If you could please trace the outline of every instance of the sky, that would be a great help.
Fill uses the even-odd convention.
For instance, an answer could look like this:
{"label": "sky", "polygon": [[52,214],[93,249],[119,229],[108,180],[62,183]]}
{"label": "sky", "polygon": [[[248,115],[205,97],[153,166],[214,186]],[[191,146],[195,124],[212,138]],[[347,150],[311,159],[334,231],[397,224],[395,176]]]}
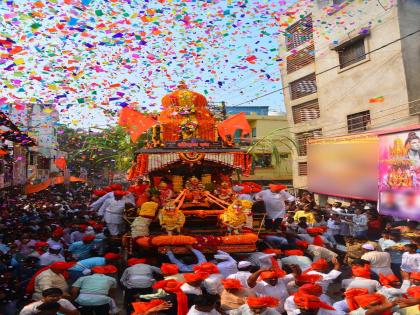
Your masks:
{"label": "sky", "polygon": [[[278,41],[280,23],[291,23],[300,18],[287,11],[293,0],[145,0],[141,1],[119,0],[17,0],[0,2],[0,66],[2,70],[0,102],[0,111],[10,104],[23,112],[27,103],[38,102],[53,104],[60,113],[60,123],[76,128],[80,127],[103,126],[113,122],[122,107],[129,106],[144,112],[160,110],[160,98],[174,89],[182,79],[190,88],[205,95],[211,101],[225,101],[228,106],[233,106],[261,95],[281,88],[279,67],[280,63]],[[245,105],[269,105],[271,110],[284,111],[282,93],[275,93]]]}

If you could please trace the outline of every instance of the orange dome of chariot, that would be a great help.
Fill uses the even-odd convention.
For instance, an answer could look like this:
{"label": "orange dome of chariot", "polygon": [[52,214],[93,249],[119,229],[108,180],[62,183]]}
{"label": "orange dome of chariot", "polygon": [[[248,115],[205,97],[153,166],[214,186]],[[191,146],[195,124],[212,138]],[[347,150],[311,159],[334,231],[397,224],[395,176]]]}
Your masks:
{"label": "orange dome of chariot", "polygon": [[158,121],[162,127],[163,137],[164,141],[175,141],[180,139],[180,126],[189,122],[194,125],[194,137],[215,142],[216,133],[215,124],[216,122],[214,117],[207,107],[207,99],[201,94],[187,89],[186,85],[182,80],[178,87],[178,89],[168,94],[162,98],[162,105],[163,109],[158,117]]}
{"label": "orange dome of chariot", "polygon": [[193,91],[189,90],[185,82],[181,81],[179,85],[178,84],[178,89],[166,95],[162,99],[162,103],[163,109],[167,109],[173,107],[180,107],[185,108],[194,106],[196,108],[203,108],[207,106],[207,101],[204,95]]}

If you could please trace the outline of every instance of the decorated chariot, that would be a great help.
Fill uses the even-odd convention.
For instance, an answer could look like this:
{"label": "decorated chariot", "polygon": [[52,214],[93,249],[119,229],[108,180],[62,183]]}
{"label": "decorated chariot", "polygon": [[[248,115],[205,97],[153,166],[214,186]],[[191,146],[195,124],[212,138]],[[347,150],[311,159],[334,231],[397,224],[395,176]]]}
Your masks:
{"label": "decorated chariot", "polygon": [[230,252],[243,252],[254,251],[258,236],[252,232],[252,216],[251,212],[252,202],[245,200],[237,200],[237,193],[233,189],[232,177],[240,174],[247,175],[251,171],[252,156],[233,144],[234,134],[241,130],[242,135],[249,134],[250,129],[244,115],[238,115],[225,119],[214,114],[209,108],[206,98],[201,94],[191,91],[182,82],[177,90],[163,97],[162,102],[163,109],[156,119],[156,124],[149,130],[150,138],[148,145],[138,151],[128,175],[129,180],[136,183],[129,188],[136,198],[136,208],[125,215],[131,226],[130,246],[157,247],[162,249],[166,246],[172,246],[174,251],[182,253],[187,245],[194,245],[206,252],[212,252],[220,249]]}

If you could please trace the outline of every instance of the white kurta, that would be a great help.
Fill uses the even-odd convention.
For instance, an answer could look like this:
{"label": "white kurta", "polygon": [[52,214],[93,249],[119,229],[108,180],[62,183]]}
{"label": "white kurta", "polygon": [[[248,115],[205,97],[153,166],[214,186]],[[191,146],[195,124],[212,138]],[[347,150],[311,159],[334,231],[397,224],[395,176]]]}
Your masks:
{"label": "white kurta", "polygon": [[114,195],[112,191],[97,199],[97,200],[90,205],[90,208],[95,211],[97,211],[101,208],[103,204],[106,200],[114,197]]}
{"label": "white kurta", "polygon": [[[284,308],[287,313],[287,315],[293,315],[300,314],[300,310],[297,307],[294,301],[294,295],[290,296],[286,299],[284,304]],[[332,304],[332,300],[326,295],[321,293],[320,300],[330,305]],[[343,315],[346,313],[338,313],[337,314]]]}
{"label": "white kurta", "polygon": [[64,262],[65,260],[65,258],[60,254],[52,254],[48,252],[46,252],[40,256],[40,265],[43,266],[47,266],[55,262]]}
{"label": "white kurta", "polygon": [[236,273],[232,274],[227,277],[229,279],[236,279],[240,281],[242,286],[245,288],[249,288],[247,280],[252,274],[251,272],[245,271],[239,271]]}
{"label": "white kurta", "polygon": [[125,201],[123,199],[119,200],[114,200],[110,201],[104,212],[104,221],[105,221],[107,225],[111,235],[117,235],[122,234],[123,230],[122,232],[123,217],[122,217],[125,205]]}
{"label": "white kurta", "polygon": [[220,294],[221,294],[223,290],[223,286],[221,283],[222,278],[223,280],[223,275],[221,274],[211,274],[209,277],[204,280],[203,285],[207,292],[207,293],[215,295]]}

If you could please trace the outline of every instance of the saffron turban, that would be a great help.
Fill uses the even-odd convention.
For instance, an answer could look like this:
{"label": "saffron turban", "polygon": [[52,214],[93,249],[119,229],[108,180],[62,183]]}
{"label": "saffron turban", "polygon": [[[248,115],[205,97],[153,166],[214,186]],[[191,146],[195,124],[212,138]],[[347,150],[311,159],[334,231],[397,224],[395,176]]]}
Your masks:
{"label": "saffron turban", "polygon": [[300,293],[299,292],[294,295],[294,299],[293,299],[296,305],[299,309],[309,310],[322,308],[324,309],[331,310],[335,310],[333,307],[322,301],[317,296],[313,295],[306,294]]}
{"label": "saffron turban", "polygon": [[183,274],[185,281],[185,282],[189,283],[192,282],[201,281],[207,278],[208,276],[208,274],[207,273],[197,272],[195,273],[187,273]]}
{"label": "saffron turban", "polygon": [[139,264],[144,264],[146,263],[146,259],[144,258],[131,258],[127,260],[127,264],[129,267]]}
{"label": "saffron turban", "polygon": [[350,310],[351,311],[356,310],[358,307],[358,305],[355,300],[355,297],[361,295],[365,295],[369,294],[369,292],[367,288],[349,288],[351,289],[347,289],[344,294],[345,295],[346,301]]}
{"label": "saffron turban", "polygon": [[119,270],[113,265],[106,265],[104,266],[96,266],[91,269],[93,273],[100,274],[110,274],[115,273]]}
{"label": "saffron turban", "polygon": [[380,304],[384,303],[386,299],[385,296],[382,295],[377,293],[372,293],[374,294],[369,294],[361,295],[357,296],[354,298],[356,302],[359,306],[363,308],[367,308],[369,306],[373,303],[380,303]]}
{"label": "saffron turban", "polygon": [[379,280],[382,285],[388,287],[390,287],[390,283],[395,282],[400,282],[399,278],[393,274],[386,275],[386,276],[380,273],[379,276]]}
{"label": "saffron turban", "polygon": [[329,264],[328,263],[325,259],[321,258],[311,264],[312,269],[317,270],[325,270],[329,268]]}
{"label": "saffron turban", "polygon": [[298,292],[300,292],[304,294],[319,296],[321,295],[323,291],[322,286],[312,283],[309,283],[305,284],[300,287],[299,286]]}
{"label": "saffron turban", "polygon": [[416,298],[420,298],[420,286],[413,286],[407,289],[407,294],[412,297]]}
{"label": "saffron turban", "polygon": [[307,228],[306,230],[308,234],[320,234],[324,233],[324,229],[323,229],[319,227],[313,227],[311,228]]}
{"label": "saffron turban", "polygon": [[95,238],[95,236],[93,235],[87,235],[83,237],[82,240],[83,241],[90,242],[94,240]]}
{"label": "saffron turban", "polygon": [[210,274],[213,274],[220,273],[218,267],[214,264],[209,262],[205,262],[193,267],[194,271],[202,272]]}
{"label": "saffron turban", "polygon": [[270,184],[269,187],[271,191],[279,191],[283,190],[287,188],[288,187],[282,184]]}
{"label": "saffron turban", "polygon": [[106,253],[104,256],[105,259],[112,260],[117,260],[121,258],[121,256],[120,255],[116,253],[113,253],[109,252],[111,253]]}
{"label": "saffron turban", "polygon": [[127,191],[117,190],[118,191],[114,191],[114,196],[118,197],[122,197],[128,194],[128,193]]}
{"label": "saffron turban", "polygon": [[269,307],[271,308],[276,307],[278,306],[279,302],[276,298],[268,296],[263,296],[265,297],[248,297],[247,300],[247,304],[252,308],[264,308]]}
{"label": "saffron turban", "polygon": [[296,280],[302,283],[315,283],[318,281],[322,280],[323,278],[321,275],[317,274],[302,274],[298,276],[297,275]]}
{"label": "saffron turban", "polygon": [[411,279],[420,281],[420,272],[412,272],[410,275],[410,277]]}
{"label": "saffron turban", "polygon": [[75,261],[71,262],[63,262],[59,261],[61,262],[55,262],[49,266],[49,268],[54,269],[61,270],[63,271],[68,269],[75,265],[76,263]]}
{"label": "saffron turban", "polygon": [[361,277],[369,279],[371,278],[370,267],[371,266],[367,264],[363,266],[356,265],[352,266],[352,274],[357,277]]}
{"label": "saffron turban", "polygon": [[286,256],[303,256],[304,254],[304,252],[300,250],[296,249],[297,250],[285,250],[284,253]]}
{"label": "saffron turban", "polygon": [[164,275],[174,275],[179,273],[179,269],[177,265],[176,264],[164,263],[161,266],[161,270]]}
{"label": "saffron turban", "polygon": [[223,279],[222,281],[222,285],[223,285],[225,289],[241,289],[242,287],[241,282],[237,279]]}
{"label": "saffron turban", "polygon": [[165,303],[165,301],[160,299],[155,299],[148,302],[138,302],[132,303],[133,309],[134,307],[135,314],[143,314],[155,307],[164,303]]}
{"label": "saffron turban", "polygon": [[268,249],[264,249],[263,252],[263,253],[268,254],[274,254],[278,255],[281,254],[281,250],[280,249],[266,248]]}
{"label": "saffron turban", "polygon": [[309,245],[310,244],[306,241],[298,240],[295,242],[298,247],[300,247],[307,248]]}
{"label": "saffron turban", "polygon": [[110,188],[114,191],[119,191],[123,190],[123,186],[120,184],[113,184],[108,187]]}

